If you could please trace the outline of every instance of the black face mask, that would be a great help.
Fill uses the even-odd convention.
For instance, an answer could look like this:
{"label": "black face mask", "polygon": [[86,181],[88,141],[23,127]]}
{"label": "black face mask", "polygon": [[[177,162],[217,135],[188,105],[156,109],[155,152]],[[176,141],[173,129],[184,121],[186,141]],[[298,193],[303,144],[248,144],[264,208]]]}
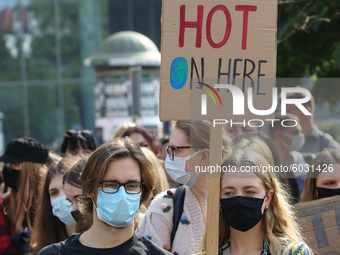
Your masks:
{"label": "black face mask", "polygon": [[79,210],[75,210],[77,211],[72,211],[71,214],[73,218],[74,218],[77,223],[79,219],[81,215],[81,214]]}
{"label": "black face mask", "polygon": [[243,232],[247,231],[252,228],[262,219],[263,215],[261,211],[265,196],[263,199],[249,197],[239,196],[231,198],[220,199],[222,214],[223,218],[224,218],[228,225],[235,229]]}
{"label": "black face mask", "polygon": [[4,165],[2,173],[3,175],[5,184],[9,187],[17,191],[18,189],[19,182],[20,176],[20,171],[15,169],[9,168],[5,166]]}
{"label": "black face mask", "polygon": [[329,197],[334,196],[340,195],[340,188],[336,189],[324,188],[316,187],[316,188],[318,195],[318,199],[325,198]]}

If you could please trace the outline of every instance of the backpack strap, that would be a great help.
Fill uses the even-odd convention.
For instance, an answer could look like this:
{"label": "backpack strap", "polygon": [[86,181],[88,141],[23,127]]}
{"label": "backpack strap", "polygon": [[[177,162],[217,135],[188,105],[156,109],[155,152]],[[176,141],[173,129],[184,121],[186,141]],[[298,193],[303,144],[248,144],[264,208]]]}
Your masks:
{"label": "backpack strap", "polygon": [[53,246],[57,249],[58,253],[56,254],[61,255],[66,255],[67,253],[66,254],[65,242],[63,241],[58,243],[53,244]]}
{"label": "backpack strap", "polygon": [[170,239],[171,246],[172,248],[173,241],[177,231],[178,227],[183,211],[184,202],[185,196],[185,187],[186,186],[182,185],[181,186],[177,188],[173,197],[173,227],[171,235],[171,241]]}

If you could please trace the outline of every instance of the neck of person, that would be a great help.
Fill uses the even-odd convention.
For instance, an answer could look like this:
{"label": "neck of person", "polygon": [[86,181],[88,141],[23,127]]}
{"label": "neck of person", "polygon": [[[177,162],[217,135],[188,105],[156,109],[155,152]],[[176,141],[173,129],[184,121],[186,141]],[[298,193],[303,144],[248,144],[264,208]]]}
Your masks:
{"label": "neck of person", "polygon": [[258,224],[249,230],[245,232],[239,231],[230,227],[230,248],[231,254],[253,254],[258,251],[260,251],[256,254],[260,254],[263,248],[263,241],[265,236],[262,227],[262,219]]}
{"label": "neck of person", "polygon": [[74,232],[75,234],[75,226],[66,225],[65,223],[65,225],[66,231],[68,236],[71,236]]}
{"label": "neck of person", "polygon": [[134,226],[133,221],[129,226],[119,228],[113,227],[105,223],[98,218],[96,213],[94,210],[93,219],[93,225],[79,237],[79,241],[85,246],[96,248],[112,248],[121,245],[132,237],[134,233]]}

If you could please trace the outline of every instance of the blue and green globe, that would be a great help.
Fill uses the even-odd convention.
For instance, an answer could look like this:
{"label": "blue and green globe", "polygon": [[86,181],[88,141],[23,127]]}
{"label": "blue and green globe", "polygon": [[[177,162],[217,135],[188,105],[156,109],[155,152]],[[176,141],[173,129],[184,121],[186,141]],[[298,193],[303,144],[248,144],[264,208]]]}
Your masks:
{"label": "blue and green globe", "polygon": [[179,89],[183,88],[186,83],[187,80],[188,66],[186,59],[182,57],[177,57],[172,61],[170,73],[170,80],[171,86],[175,89]]}

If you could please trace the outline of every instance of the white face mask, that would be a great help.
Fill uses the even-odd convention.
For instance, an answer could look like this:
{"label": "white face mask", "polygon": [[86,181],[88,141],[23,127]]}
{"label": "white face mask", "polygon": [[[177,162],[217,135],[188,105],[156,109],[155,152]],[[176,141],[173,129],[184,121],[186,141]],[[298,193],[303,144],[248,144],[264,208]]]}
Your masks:
{"label": "white face mask", "polygon": [[300,150],[303,146],[305,142],[304,134],[300,133],[297,135],[293,136],[288,134],[284,132],[283,132],[286,136],[290,138],[292,141],[290,145],[287,145],[283,140],[282,142],[286,147],[289,151],[300,151]]}
{"label": "white face mask", "polygon": [[170,159],[169,155],[166,156],[165,163],[165,168],[168,173],[173,180],[178,183],[192,187],[196,184],[199,174],[199,172],[186,172],[185,168],[186,164],[186,161],[192,158],[198,154],[201,150],[198,151],[184,158],[174,156],[174,160]]}

